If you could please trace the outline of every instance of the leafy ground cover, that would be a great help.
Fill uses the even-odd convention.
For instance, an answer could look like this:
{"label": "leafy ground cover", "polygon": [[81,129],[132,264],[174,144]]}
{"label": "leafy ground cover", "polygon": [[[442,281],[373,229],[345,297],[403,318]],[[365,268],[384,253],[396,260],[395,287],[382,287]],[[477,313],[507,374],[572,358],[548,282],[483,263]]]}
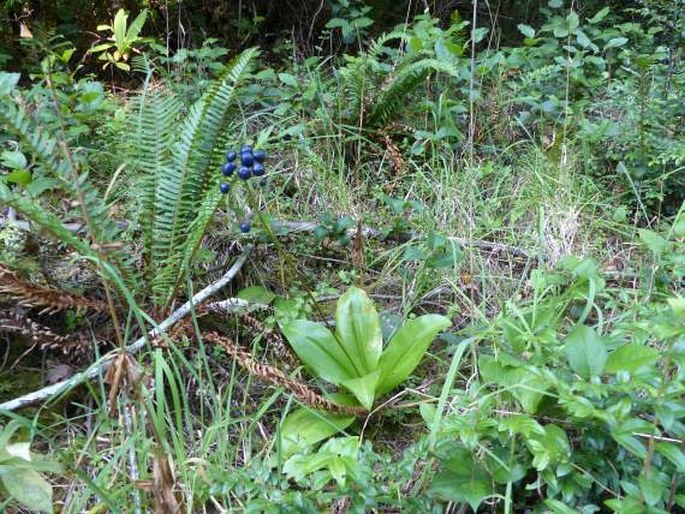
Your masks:
{"label": "leafy ground cover", "polygon": [[[677,5],[638,2],[623,11],[598,5],[583,9],[552,0],[506,33],[497,32],[493,17],[419,14],[384,32],[375,30],[370,3],[334,1],[319,42],[340,51],[299,53],[297,45],[229,52],[214,39],[175,50],[144,33],[156,12],[113,13],[95,46],[83,53],[63,35],[36,28],[22,68],[0,72],[0,334],[5,348],[0,376],[0,489],[2,508],[17,512],[583,512],[658,513],[685,510],[683,368],[685,364],[685,272],[683,15]],[[90,58],[105,70],[100,77],[80,68]],[[255,17],[239,30],[255,35],[261,21]],[[122,92],[114,77],[133,85]]]}

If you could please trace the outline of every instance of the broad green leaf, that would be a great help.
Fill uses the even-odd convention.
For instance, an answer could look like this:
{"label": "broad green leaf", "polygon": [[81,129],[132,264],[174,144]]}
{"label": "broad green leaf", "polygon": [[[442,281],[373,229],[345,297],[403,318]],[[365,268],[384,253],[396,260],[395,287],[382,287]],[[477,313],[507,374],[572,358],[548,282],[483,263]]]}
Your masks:
{"label": "broad green leaf", "polygon": [[599,11],[590,19],[587,21],[591,24],[595,24],[598,23],[604,19],[609,13],[610,12],[610,8],[609,7],[605,7]]}
{"label": "broad green leaf", "polygon": [[581,325],[574,328],[565,339],[565,352],[570,365],[574,372],[586,379],[601,374],[608,356],[606,348],[600,336],[591,328]]}
{"label": "broad green leaf", "polygon": [[563,0],[549,0],[548,3],[549,7],[554,8],[561,8],[563,5]]}
{"label": "broad green leaf", "polygon": [[604,47],[604,51],[611,48],[620,47],[624,45],[629,41],[626,37],[616,37],[609,40]]}
{"label": "broad green leaf", "polygon": [[363,290],[352,286],[338,301],[336,312],[336,328],[337,338],[341,345],[344,352],[352,363],[355,370],[354,376],[363,376],[376,370],[382,350],[382,336],[379,316],[372,302]]}
{"label": "broad green leaf", "polygon": [[320,324],[305,320],[294,320],[282,325],[281,329],[298,357],[318,376],[335,385],[339,385],[344,381],[354,377],[359,376],[350,360],[332,333],[325,327]]}
{"label": "broad green leaf", "polygon": [[11,183],[20,184],[18,185],[26,186],[31,183],[32,175],[30,171],[26,169],[16,169],[7,175],[7,181]]}
{"label": "broad green leaf", "polygon": [[429,488],[429,494],[439,497],[445,500],[461,503],[465,502],[469,504],[475,513],[482,501],[492,494],[492,488],[489,481],[482,479],[466,479],[450,471],[443,471],[436,476]]}
{"label": "broad green leaf", "polygon": [[381,374],[377,390],[378,394],[384,394],[391,390],[405,380],[417,366],[431,343],[439,332],[449,327],[452,323],[447,317],[434,314],[429,314],[409,321],[395,333],[381,357],[379,363]]}
{"label": "broad green leaf", "polygon": [[328,453],[305,454],[307,455],[298,454],[294,455],[287,460],[283,467],[283,471],[287,477],[296,481],[302,481],[309,475],[326,467],[330,466],[332,460],[336,459],[335,455]]}
{"label": "broad green leaf", "polygon": [[577,514],[577,511],[574,509],[569,507],[560,501],[552,499],[548,499],[544,502],[547,507],[551,509],[552,514]]}
{"label": "broad green leaf", "polygon": [[14,443],[6,446],[5,450],[8,454],[12,456],[21,458],[27,461],[31,461],[31,455],[29,449],[31,445],[27,442],[23,442],[21,443]]}
{"label": "broad green leaf", "polygon": [[279,79],[286,85],[296,88],[298,87],[298,82],[297,78],[293,75],[288,73],[283,72],[278,74]]}
{"label": "broad green leaf", "polygon": [[287,416],[281,427],[281,450],[283,458],[287,458],[296,453],[344,430],[356,419],[352,416],[341,416],[303,408],[295,411]]}
{"label": "broad green leaf", "polygon": [[653,364],[659,357],[659,351],[654,348],[636,343],[629,343],[612,352],[608,357],[605,368],[605,372],[612,373],[623,371],[633,373],[642,367]]}
{"label": "broad green leaf", "polygon": [[129,44],[138,38],[139,35],[146,20],[147,13],[147,9],[143,9],[131,24],[128,29],[126,36]]}
{"label": "broad green leaf", "polygon": [[665,456],[671,463],[675,465],[679,473],[685,472],[685,455],[677,444],[666,442],[660,442],[655,445],[657,452]]}
{"label": "broad green leaf", "polygon": [[29,469],[17,469],[14,473],[0,475],[0,480],[9,494],[23,505],[34,511],[45,512],[51,513],[53,511],[52,504],[52,489],[49,483],[36,471]]}
{"label": "broad green leaf", "polygon": [[363,407],[368,410],[371,410],[375,397],[375,393],[380,375],[380,371],[377,370],[362,377],[357,377],[346,380],[341,383],[341,385],[353,393]]}
{"label": "broad green leaf", "polygon": [[125,41],[126,35],[127,20],[128,16],[124,10],[120,8],[115,17],[113,25],[113,36],[118,47]]}
{"label": "broad green leaf", "polygon": [[237,298],[253,303],[268,305],[276,298],[276,294],[270,291],[264,287],[259,285],[255,285],[241,290],[237,295]]}
{"label": "broad green leaf", "polygon": [[535,30],[530,26],[526,24],[521,23],[517,25],[518,30],[526,37],[529,38],[534,38],[535,36]]}
{"label": "broad green leaf", "polygon": [[20,77],[20,73],[11,73],[0,71],[0,97],[6,96],[15,88],[19,81]]}
{"label": "broad green leaf", "polygon": [[666,489],[666,484],[662,483],[657,477],[655,473],[651,473],[648,477],[644,473],[639,476],[638,481],[640,488],[640,490],[647,505],[654,506],[659,503]]}
{"label": "broad green leaf", "polygon": [[21,151],[15,150],[4,150],[0,156],[0,163],[4,166],[11,169],[23,169],[28,166],[28,162],[26,157]]}
{"label": "broad green leaf", "polygon": [[668,247],[668,241],[656,232],[649,230],[643,229],[639,229],[639,233],[640,239],[644,247],[651,251],[656,255],[661,255]]}

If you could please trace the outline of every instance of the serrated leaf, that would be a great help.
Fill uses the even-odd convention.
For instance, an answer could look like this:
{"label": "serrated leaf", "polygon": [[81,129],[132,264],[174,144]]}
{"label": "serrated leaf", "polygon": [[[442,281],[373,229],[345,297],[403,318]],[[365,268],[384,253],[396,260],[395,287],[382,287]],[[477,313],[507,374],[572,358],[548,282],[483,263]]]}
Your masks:
{"label": "serrated leaf", "polygon": [[592,328],[580,325],[574,328],[564,340],[564,348],[570,366],[575,373],[586,379],[597,376],[601,374],[608,356],[606,348],[602,340],[599,336]]}
{"label": "serrated leaf", "polygon": [[363,290],[352,286],[339,300],[336,309],[336,338],[345,354],[352,363],[355,373],[347,378],[360,377],[366,375],[376,370],[382,350],[382,334],[379,316],[372,302]]}
{"label": "serrated leaf", "polygon": [[617,349],[609,355],[605,367],[605,371],[609,373],[615,373],[621,371],[625,371],[633,373],[642,367],[653,364],[659,357],[659,351],[654,348],[635,343],[629,343]]}
{"label": "serrated leaf", "polygon": [[381,372],[378,388],[378,394],[384,394],[393,389],[407,378],[420,362],[424,354],[438,333],[451,325],[449,318],[434,314],[429,314],[409,321],[395,333],[381,357],[378,366]]}
{"label": "serrated leaf", "polygon": [[13,473],[0,475],[0,480],[3,484],[9,495],[31,510],[50,513],[53,511],[52,500],[53,489],[48,482],[37,472],[31,469],[17,469]]}
{"label": "serrated leaf", "polygon": [[283,458],[287,458],[299,451],[311,446],[344,430],[354,421],[354,416],[341,416],[303,408],[295,411],[287,416],[281,427],[281,450]]}

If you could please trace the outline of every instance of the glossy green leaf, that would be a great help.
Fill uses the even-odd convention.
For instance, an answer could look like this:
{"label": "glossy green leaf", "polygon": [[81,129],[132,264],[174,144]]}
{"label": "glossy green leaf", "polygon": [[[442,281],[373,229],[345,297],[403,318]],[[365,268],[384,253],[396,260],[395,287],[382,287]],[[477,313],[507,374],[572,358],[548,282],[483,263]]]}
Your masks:
{"label": "glossy green leaf", "polygon": [[354,416],[341,416],[303,408],[295,411],[287,416],[281,427],[281,453],[283,458],[287,458],[296,453],[346,429],[354,420]]}
{"label": "glossy green leaf", "polygon": [[676,466],[678,472],[681,473],[685,472],[685,455],[684,453],[677,444],[666,442],[660,442],[655,445],[657,452],[666,457],[670,462]]}
{"label": "glossy green leaf", "polygon": [[26,169],[16,169],[7,175],[7,181],[11,183],[20,184],[18,185],[26,186],[31,183],[32,175],[30,171]]}
{"label": "glossy green leaf", "polygon": [[143,9],[131,24],[128,29],[127,34],[126,32],[127,43],[131,43],[138,38],[139,35],[146,20],[147,14],[147,9]]}
{"label": "glossy green leaf", "polygon": [[126,35],[127,20],[128,16],[124,10],[125,9],[120,9],[115,16],[113,26],[113,35],[117,45],[121,45],[125,41]]}
{"label": "glossy green leaf", "polygon": [[526,24],[521,23],[517,25],[518,30],[526,37],[529,38],[534,38],[535,36],[535,30],[530,26]]}
{"label": "glossy green leaf", "polygon": [[445,471],[438,474],[431,484],[428,492],[433,495],[449,501],[460,503],[467,502],[475,513],[483,501],[492,494],[491,485],[488,480],[468,479],[449,471]]}
{"label": "glossy green leaf", "polygon": [[376,370],[382,350],[382,337],[380,319],[372,302],[363,290],[352,286],[338,301],[336,312],[336,328],[337,338],[341,345],[344,352],[352,363],[357,377],[363,376]]}
{"label": "glossy green leaf", "polygon": [[412,372],[420,362],[427,349],[438,333],[452,325],[448,317],[434,314],[429,314],[409,321],[395,333],[381,357],[379,363],[381,375],[377,390],[378,394],[384,394],[391,390],[405,380]]}
{"label": "glossy green leaf", "polygon": [[652,365],[659,357],[659,351],[654,348],[635,343],[629,343],[617,349],[609,355],[605,367],[605,371],[609,373],[614,373],[620,371],[625,371],[633,373],[642,367]]}
{"label": "glossy green leaf", "polygon": [[547,507],[551,509],[552,514],[577,514],[577,511],[574,509],[569,507],[560,501],[552,499],[548,499],[544,502]]}
{"label": "glossy green leaf", "polygon": [[241,290],[237,295],[237,298],[244,300],[251,303],[268,305],[276,298],[276,294],[270,291],[262,285],[256,285]]}
{"label": "glossy green leaf", "polygon": [[344,381],[358,376],[354,367],[341,346],[331,332],[320,324],[305,320],[294,320],[282,325],[281,329],[293,349],[298,356],[313,373],[333,384],[339,385]]}
{"label": "glossy green leaf", "polygon": [[574,372],[586,379],[591,377],[600,375],[604,368],[608,355],[605,345],[601,338],[592,328],[580,325],[574,328],[565,339],[565,352],[570,365]]}
{"label": "glossy green leaf", "polygon": [[341,385],[353,393],[363,407],[368,410],[371,410],[375,397],[375,393],[381,372],[377,370],[362,377],[357,377],[346,380],[341,383]]}
{"label": "glossy green leaf", "polygon": [[18,83],[20,79],[20,73],[11,73],[0,71],[0,97],[6,96],[15,88]]}
{"label": "glossy green leaf", "polygon": [[0,480],[9,494],[23,505],[34,511],[51,513],[53,511],[52,502],[52,489],[49,483],[37,472],[31,469],[16,469],[14,472],[0,475]]}
{"label": "glossy green leaf", "polygon": [[644,473],[639,476],[638,481],[642,495],[647,505],[654,506],[659,503],[666,489],[666,484],[660,481],[654,472],[647,476]]}
{"label": "glossy green leaf", "polygon": [[0,155],[0,164],[8,168],[13,169],[23,169],[28,166],[28,162],[26,156],[21,152],[17,150],[4,150]]}

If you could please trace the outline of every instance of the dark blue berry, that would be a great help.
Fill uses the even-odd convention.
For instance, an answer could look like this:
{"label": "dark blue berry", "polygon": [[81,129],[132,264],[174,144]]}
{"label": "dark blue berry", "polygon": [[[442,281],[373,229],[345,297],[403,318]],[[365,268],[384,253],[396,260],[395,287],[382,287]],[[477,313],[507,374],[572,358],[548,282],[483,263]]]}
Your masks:
{"label": "dark blue berry", "polygon": [[232,151],[230,151],[226,153],[226,158],[227,162],[232,162],[235,160],[237,156],[236,152],[231,150]]}
{"label": "dark blue berry", "polygon": [[247,180],[251,177],[252,173],[250,168],[245,166],[242,166],[238,171],[238,177],[243,180]]}
{"label": "dark blue berry", "polygon": [[264,162],[266,158],[266,154],[264,150],[258,150],[254,152],[254,160],[259,163],[264,163]]}
{"label": "dark blue berry", "polygon": [[244,153],[252,153],[253,149],[251,146],[247,145],[246,145],[241,148],[241,154]]}
{"label": "dark blue berry", "polygon": [[228,162],[222,167],[222,171],[223,175],[227,176],[231,176],[235,170],[236,169],[236,165],[232,162]]}
{"label": "dark blue berry", "polygon": [[243,166],[249,167],[253,165],[254,163],[254,157],[252,153],[248,152],[245,152],[241,153],[241,162]]}
{"label": "dark blue berry", "polygon": [[268,179],[266,177],[262,177],[262,178],[259,183],[259,186],[262,187],[266,187],[266,186],[268,183]]}
{"label": "dark blue berry", "polygon": [[246,233],[250,231],[251,227],[249,223],[248,222],[244,222],[239,225],[239,228],[242,233]]}
{"label": "dark blue berry", "polygon": [[219,187],[221,193],[226,194],[229,192],[229,185],[226,183],[222,182]]}
{"label": "dark blue berry", "polygon": [[265,174],[265,170],[263,165],[258,162],[254,164],[253,170],[253,174],[256,176],[262,176]]}

